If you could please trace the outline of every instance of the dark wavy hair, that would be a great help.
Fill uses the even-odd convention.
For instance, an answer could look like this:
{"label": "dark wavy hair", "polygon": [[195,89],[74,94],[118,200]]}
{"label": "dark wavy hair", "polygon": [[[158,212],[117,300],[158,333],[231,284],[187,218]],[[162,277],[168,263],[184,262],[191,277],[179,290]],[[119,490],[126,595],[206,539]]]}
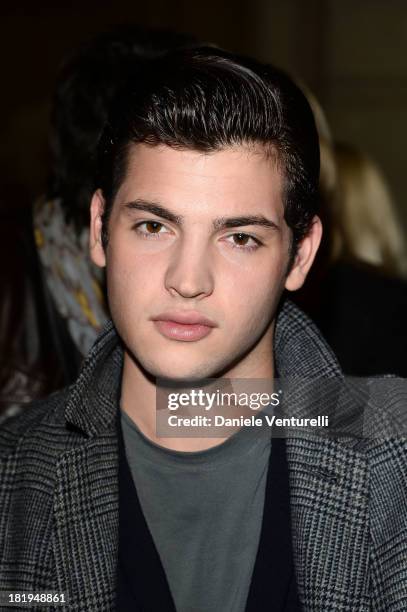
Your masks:
{"label": "dark wavy hair", "polygon": [[117,27],[107,32],[100,34],[72,53],[63,64],[58,75],[51,116],[50,134],[51,168],[46,196],[50,198],[60,198],[66,219],[73,220],[78,231],[89,223],[89,208],[91,196],[94,190],[97,167],[97,147],[107,119],[110,107],[116,95],[130,79],[137,85],[137,71],[143,63],[178,47],[188,47],[196,44],[196,40],[191,36],[166,30],[150,29],[135,25]]}
{"label": "dark wavy hair", "polygon": [[135,85],[131,83],[125,95],[118,96],[99,146],[99,185],[106,201],[103,222],[103,244],[107,245],[109,216],[116,193],[125,176],[129,147],[134,143],[163,144],[173,147],[210,152],[238,144],[260,144],[276,158],[284,177],[284,195],[285,219],[292,232],[292,254],[295,254],[297,244],[307,233],[318,206],[319,152],[318,136],[311,109],[303,93],[285,73],[270,65],[265,65],[248,58],[234,55],[222,50],[209,47],[200,47],[171,53],[153,62]]}

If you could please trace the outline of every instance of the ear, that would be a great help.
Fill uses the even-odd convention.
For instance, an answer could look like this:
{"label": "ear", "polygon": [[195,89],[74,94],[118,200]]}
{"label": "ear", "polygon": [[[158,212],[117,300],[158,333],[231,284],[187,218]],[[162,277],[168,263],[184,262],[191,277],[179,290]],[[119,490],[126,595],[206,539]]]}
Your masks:
{"label": "ear", "polygon": [[99,188],[93,195],[91,202],[90,213],[91,213],[90,230],[90,241],[89,245],[90,251],[90,257],[95,264],[100,267],[105,267],[106,263],[106,257],[102,242],[102,217],[105,206],[105,201],[101,191]]}
{"label": "ear", "polygon": [[307,234],[301,241],[299,244],[295,259],[293,264],[286,279],[285,288],[290,291],[294,291],[300,289],[304,283],[308,273],[311,267],[321,241],[322,233],[322,224],[320,218],[315,215],[311,222],[311,226]]}

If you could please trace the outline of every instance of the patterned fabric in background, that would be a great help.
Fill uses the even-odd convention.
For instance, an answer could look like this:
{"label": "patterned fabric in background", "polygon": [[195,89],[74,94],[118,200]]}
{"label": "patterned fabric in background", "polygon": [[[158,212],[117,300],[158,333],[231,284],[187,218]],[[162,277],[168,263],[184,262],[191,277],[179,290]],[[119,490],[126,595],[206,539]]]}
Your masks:
{"label": "patterned fabric in background", "polygon": [[60,202],[58,199],[50,201],[40,201],[36,204],[34,212],[34,225],[35,239],[46,283],[59,313],[66,321],[70,336],[82,355],[86,356],[107,318],[106,305],[102,289],[103,279],[103,270],[94,265],[89,256],[89,231],[87,227],[78,235],[73,224],[66,222]]}

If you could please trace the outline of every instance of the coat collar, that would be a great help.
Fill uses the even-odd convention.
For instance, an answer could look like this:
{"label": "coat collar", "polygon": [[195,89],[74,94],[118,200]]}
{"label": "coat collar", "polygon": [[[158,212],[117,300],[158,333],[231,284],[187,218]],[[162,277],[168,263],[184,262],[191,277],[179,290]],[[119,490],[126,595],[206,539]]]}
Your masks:
{"label": "coat collar", "polygon": [[281,305],[277,318],[274,341],[274,353],[277,369],[280,377],[313,378],[317,377],[332,378],[342,378],[343,376],[340,366],[334,354],[313,322],[293,303],[286,298]]}
{"label": "coat collar", "polygon": [[94,437],[113,426],[115,421],[121,388],[121,377],[123,361],[123,351],[120,340],[114,327],[112,321],[108,321],[98,338],[85,361],[78,379],[72,387],[65,410],[65,417],[68,423],[81,431],[89,437]]}

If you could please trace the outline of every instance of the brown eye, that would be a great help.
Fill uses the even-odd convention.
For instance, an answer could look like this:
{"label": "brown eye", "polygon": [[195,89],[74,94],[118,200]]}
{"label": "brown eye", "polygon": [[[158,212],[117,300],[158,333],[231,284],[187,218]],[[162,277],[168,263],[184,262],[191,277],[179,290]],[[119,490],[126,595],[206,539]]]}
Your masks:
{"label": "brown eye", "polygon": [[242,233],[236,233],[238,234],[234,234],[233,237],[235,244],[239,245],[240,246],[244,246],[247,244],[251,237],[249,235]]}
{"label": "brown eye", "polygon": [[145,238],[158,239],[162,239],[165,235],[169,235],[171,232],[160,222],[153,220],[149,220],[140,222],[133,226],[133,228],[139,236]]}
{"label": "brown eye", "polygon": [[252,252],[257,250],[262,246],[262,242],[258,239],[249,234],[238,232],[228,236],[225,241],[229,243],[231,247],[242,252]]}
{"label": "brown eye", "polygon": [[145,226],[147,230],[147,233],[159,233],[160,230],[162,226],[162,224],[158,222],[152,221],[150,221],[145,223]]}

